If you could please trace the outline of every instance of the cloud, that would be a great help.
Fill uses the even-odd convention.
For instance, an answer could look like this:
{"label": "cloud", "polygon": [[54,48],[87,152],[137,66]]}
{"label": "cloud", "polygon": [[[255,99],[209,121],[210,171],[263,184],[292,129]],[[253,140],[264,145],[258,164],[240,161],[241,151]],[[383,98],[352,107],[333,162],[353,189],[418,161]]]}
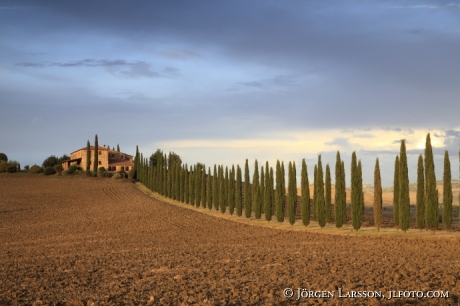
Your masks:
{"label": "cloud", "polygon": [[[14,64],[17,66],[42,68],[45,67],[60,67],[64,68],[75,67],[104,67],[109,72],[114,75],[132,78],[138,78],[142,77],[151,78],[171,78],[180,76],[180,70],[172,67],[166,67],[161,73],[153,70],[150,63],[143,61],[128,61],[120,59],[113,60],[101,59],[103,60],[89,59],[83,59],[83,60],[64,62],[43,62],[39,63],[33,62],[22,62]],[[122,70],[123,68],[127,68],[127,70]]]}
{"label": "cloud", "polygon": [[337,146],[345,150],[346,151],[351,151],[351,145],[348,139],[347,138],[337,137],[332,140],[333,141],[327,142],[326,142],[323,144],[330,146]]}

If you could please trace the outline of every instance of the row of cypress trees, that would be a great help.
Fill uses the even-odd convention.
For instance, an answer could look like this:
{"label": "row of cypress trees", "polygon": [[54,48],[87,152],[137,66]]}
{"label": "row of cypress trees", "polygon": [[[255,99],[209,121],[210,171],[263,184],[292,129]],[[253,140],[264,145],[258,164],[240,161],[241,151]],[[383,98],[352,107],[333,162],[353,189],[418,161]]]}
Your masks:
{"label": "row of cypress trees", "polygon": [[[155,164],[144,158],[136,147],[135,168],[135,178],[150,189],[172,199],[199,207],[218,210],[224,213],[228,212],[242,217],[243,211],[246,218],[253,216],[257,219],[261,219],[263,213],[269,222],[275,214],[277,222],[283,222],[285,218],[285,207],[287,202],[288,222],[292,225],[296,222],[297,203],[296,162],[288,163],[288,188],[286,194],[284,162],[276,161],[276,185],[274,179],[274,172],[267,162],[260,170],[256,159],[251,185],[248,162],[246,158],[244,170],[244,183],[242,179],[242,171],[239,165],[230,168],[214,164],[212,176],[210,167],[207,171],[205,165],[199,163],[189,167],[161,152]],[[326,165],[324,177],[321,154],[314,168],[313,198],[311,202],[306,161],[302,159],[301,178],[300,214],[303,225],[308,226],[312,217],[322,227],[331,222],[333,210],[336,228],[341,228],[347,221],[346,190],[344,162],[337,151],[335,169],[335,190],[334,209],[332,209],[330,166]],[[434,232],[438,227],[438,199],[431,142],[428,133],[424,158],[420,155],[418,160],[416,220],[417,228],[425,228]],[[405,140],[401,140],[400,152],[395,161],[394,192],[394,225],[406,232],[410,224],[410,206],[407,158]],[[356,231],[361,228],[364,216],[364,199],[361,162],[353,151],[351,165],[351,202],[350,213],[352,226]],[[449,156],[445,151],[444,173],[443,226],[450,230],[452,219],[452,192]],[[377,157],[374,173],[374,223],[379,231],[382,224],[382,191],[379,161]]]}

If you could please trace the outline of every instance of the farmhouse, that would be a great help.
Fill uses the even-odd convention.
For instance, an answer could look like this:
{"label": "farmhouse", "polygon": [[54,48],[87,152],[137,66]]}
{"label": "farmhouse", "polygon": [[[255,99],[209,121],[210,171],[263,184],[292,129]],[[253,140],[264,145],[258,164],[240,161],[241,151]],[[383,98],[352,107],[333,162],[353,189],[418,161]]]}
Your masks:
{"label": "farmhouse", "polygon": [[[133,156],[129,155],[125,153],[116,151],[109,148],[105,146],[98,146],[98,168],[103,167],[108,171],[128,171],[134,168],[134,163]],[[85,147],[71,153],[70,158],[62,163],[62,167],[64,170],[69,168],[72,165],[76,165],[81,168],[86,169],[87,156],[87,148]],[[90,154],[91,157],[90,162],[90,168],[93,169],[93,163],[92,158],[94,158],[94,153],[95,147],[91,145],[90,149],[91,153]]]}

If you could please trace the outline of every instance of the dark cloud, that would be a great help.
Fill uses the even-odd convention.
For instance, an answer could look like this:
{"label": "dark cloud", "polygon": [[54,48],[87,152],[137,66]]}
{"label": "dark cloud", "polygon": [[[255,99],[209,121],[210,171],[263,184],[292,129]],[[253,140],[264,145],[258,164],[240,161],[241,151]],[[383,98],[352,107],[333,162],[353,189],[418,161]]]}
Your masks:
{"label": "dark cloud", "polygon": [[[152,71],[151,64],[144,61],[128,61],[119,59],[113,60],[108,60],[84,59],[84,60],[65,62],[41,62],[43,63],[26,62],[16,63],[15,66],[32,67],[42,68],[45,67],[61,67],[65,68],[74,67],[104,67],[112,74],[132,78],[146,77],[149,78],[172,77],[177,77],[181,75],[180,70],[176,68],[166,67],[162,72]],[[127,66],[128,70],[121,70],[119,69]]]}

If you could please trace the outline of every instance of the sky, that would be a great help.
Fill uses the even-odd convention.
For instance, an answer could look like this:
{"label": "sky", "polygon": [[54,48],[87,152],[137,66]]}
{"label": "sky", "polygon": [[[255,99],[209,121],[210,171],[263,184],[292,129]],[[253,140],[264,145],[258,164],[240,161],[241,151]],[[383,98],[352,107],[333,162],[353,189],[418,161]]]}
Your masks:
{"label": "sky", "polygon": [[182,1],[0,1],[0,151],[23,165],[41,164],[49,155],[60,156],[84,147],[98,135],[99,143],[115,147],[119,144],[121,151],[134,155],[136,146],[147,157],[158,149],[179,154],[184,162],[243,166],[247,158],[253,169],[254,160],[274,167],[276,160],[296,163],[298,178],[302,159],[306,160],[311,183],[319,154],[324,166],[329,162],[333,178],[337,150],[345,162],[348,183],[351,155],[354,150],[363,165],[363,182],[372,184],[375,161],[379,157],[384,187],[393,185],[394,159],[399,152],[401,139],[406,139],[410,183],[416,182],[417,159],[424,151],[426,135],[430,133],[435,155],[436,177],[442,180],[444,151],[449,151],[453,179],[459,178],[460,105],[460,1],[277,1],[264,0]]}

